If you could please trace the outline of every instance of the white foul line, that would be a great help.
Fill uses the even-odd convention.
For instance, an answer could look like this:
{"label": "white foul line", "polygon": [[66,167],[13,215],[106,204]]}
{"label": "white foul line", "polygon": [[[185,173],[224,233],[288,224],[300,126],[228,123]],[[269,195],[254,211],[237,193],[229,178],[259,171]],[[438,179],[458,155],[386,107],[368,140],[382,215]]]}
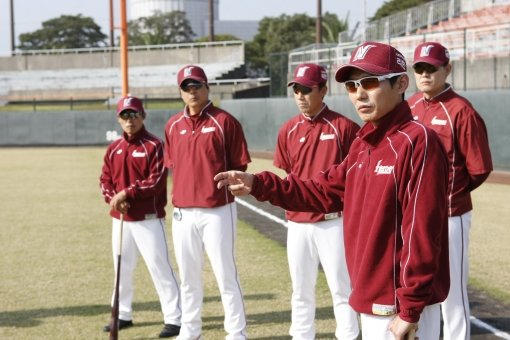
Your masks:
{"label": "white foul line", "polygon": [[[236,196],[235,200],[238,204],[242,205],[247,208],[287,228],[287,224],[286,221],[279,218],[251,204],[237,197]],[[496,336],[502,338],[506,340],[510,340],[510,334],[499,330],[496,328],[480,320],[473,316],[471,316],[470,319],[473,324],[480,328],[487,330],[491,332]]]}

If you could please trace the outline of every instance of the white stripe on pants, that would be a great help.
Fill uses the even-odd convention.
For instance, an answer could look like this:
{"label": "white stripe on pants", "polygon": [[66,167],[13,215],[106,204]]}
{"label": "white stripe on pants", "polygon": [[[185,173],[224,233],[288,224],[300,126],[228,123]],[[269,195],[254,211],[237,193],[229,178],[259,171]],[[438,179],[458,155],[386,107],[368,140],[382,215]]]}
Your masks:
{"label": "white stripe on pants", "polygon": [[289,267],[293,290],[291,303],[292,307],[292,321],[289,333],[296,340],[315,339],[315,333],[316,285],[319,261],[322,265],[333,300],[333,308],[336,321],[335,336],[339,339],[356,339],[359,332],[357,313],[352,309],[348,303],[349,296],[352,290],[346,264],[345,256],[343,230],[343,218],[339,218],[331,220],[311,223],[304,223],[288,222],[287,245],[287,252]]}
{"label": "white stripe on pants", "polygon": [[[179,284],[170,263],[169,258],[164,221],[163,219],[152,219],[148,220],[131,222],[123,221],[123,238],[121,254],[121,267],[119,287],[119,318],[123,320],[132,320],[132,305],[134,288],[133,283],[133,276],[140,253],[145,262],[159,297],[165,323],[180,325],[181,313],[180,303]],[[117,259],[120,225],[120,220],[112,218],[112,244],[115,272],[117,265]],[[112,294],[112,304],[114,298]]]}
{"label": "white stripe on pants", "polygon": [[441,305],[444,325],[443,330],[445,340],[453,340],[470,339],[470,310],[467,291],[468,279],[469,259],[468,255],[469,249],[469,234],[471,223],[471,211],[459,216],[449,217],[449,240],[450,272],[450,290],[447,298]]}
{"label": "white stripe on pants", "polygon": [[[235,202],[224,206],[213,208],[174,208],[174,216],[172,224],[173,240],[181,281],[182,306],[183,310],[181,331],[177,339],[182,340],[196,339],[201,335],[202,325],[201,316],[203,300],[203,282],[202,275],[204,263],[204,248],[209,258],[220,292],[225,315],[224,328],[228,334],[226,339],[231,340],[246,339],[246,323],[243,297],[238,277],[234,254],[237,217],[237,211]],[[180,220],[176,216],[180,215]]]}
{"label": "white stripe on pants", "polygon": [[[395,315],[389,316],[381,316],[361,313],[362,340],[395,340],[394,334],[389,331],[389,326],[391,322],[395,317]],[[426,306],[422,312],[418,324],[418,329],[416,332],[416,336],[421,340],[438,340],[440,335],[440,308],[439,304],[433,304],[435,305]]]}

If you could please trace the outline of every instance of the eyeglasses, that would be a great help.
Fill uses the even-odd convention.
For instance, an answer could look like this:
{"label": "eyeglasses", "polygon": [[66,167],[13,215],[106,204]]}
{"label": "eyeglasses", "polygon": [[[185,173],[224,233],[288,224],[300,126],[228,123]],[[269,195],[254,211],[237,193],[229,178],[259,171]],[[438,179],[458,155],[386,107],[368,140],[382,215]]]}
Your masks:
{"label": "eyeglasses", "polygon": [[293,90],[295,94],[301,93],[302,95],[306,95],[312,92],[313,91],[313,87],[309,87],[298,84],[294,84],[293,86]]}
{"label": "eyeglasses", "polygon": [[360,86],[365,90],[372,90],[379,87],[381,81],[405,74],[405,71],[400,73],[391,73],[386,75],[378,76],[371,76],[359,79],[360,80],[349,80],[345,82],[346,90],[350,93],[355,93]]}
{"label": "eyeglasses", "polygon": [[193,82],[186,84],[182,86],[181,85],[181,89],[185,92],[190,92],[192,88],[193,89],[198,90],[202,88],[204,86],[202,83],[198,83]]}
{"label": "eyeglasses", "polygon": [[433,65],[426,63],[417,63],[417,64],[413,66],[414,72],[421,75],[422,74],[425,72],[429,73],[427,74],[432,74],[436,72],[439,69]]}
{"label": "eyeglasses", "polygon": [[142,116],[142,114],[138,112],[130,110],[127,110],[120,113],[119,116],[122,120],[135,119],[141,116]]}

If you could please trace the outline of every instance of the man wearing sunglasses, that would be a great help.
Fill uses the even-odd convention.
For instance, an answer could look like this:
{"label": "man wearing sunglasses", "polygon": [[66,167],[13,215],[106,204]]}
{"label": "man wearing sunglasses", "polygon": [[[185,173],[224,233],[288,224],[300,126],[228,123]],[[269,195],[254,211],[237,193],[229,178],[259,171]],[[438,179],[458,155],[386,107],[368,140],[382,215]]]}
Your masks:
{"label": "man wearing sunglasses", "polygon": [[409,100],[414,117],[436,131],[446,149],[449,162],[448,211],[450,269],[451,289],[447,298],[441,305],[444,326],[443,331],[444,339],[470,339],[470,312],[467,289],[469,262],[468,251],[472,209],[471,192],[483,183],[493,169],[486,127],[484,121],[467,99],[457,94],[446,81],[453,67],[449,62],[449,52],[444,46],[436,42],[426,42],[417,46],[414,52],[414,62],[413,66],[417,88],[421,91],[412,96]]}
{"label": "man wearing sunglasses", "polygon": [[440,339],[440,318],[439,303],[445,299],[449,289],[448,246],[446,199],[447,179],[447,159],[440,141],[435,133],[413,119],[410,109],[403,96],[408,86],[409,79],[406,73],[406,63],[402,54],[392,46],[375,42],[366,42],[354,50],[348,63],[337,70],[335,79],[345,84],[351,101],[364,123],[343,162],[317,174],[307,181],[291,174],[285,180],[267,171],[255,175],[234,171],[220,173],[215,176],[219,188],[227,187],[235,195],[252,194],[257,200],[265,200],[289,210],[324,212],[328,213],[338,211],[343,204],[345,255],[352,286],[349,304],[361,315],[362,339],[404,340],[410,332],[417,329],[416,335],[421,340]]}
{"label": "man wearing sunglasses", "polygon": [[[163,338],[171,337],[179,334],[181,314],[179,284],[170,263],[165,228],[165,208],[167,201],[167,170],[164,165],[164,145],[162,140],[147,131],[144,126],[145,113],[141,100],[135,97],[127,96],[119,100],[117,107],[117,119],[123,131],[122,137],[110,144],[105,155],[100,182],[101,190],[106,202],[110,205],[113,220],[112,237],[112,245],[115,267],[118,245],[122,234],[121,267],[119,290],[119,330],[132,326],[133,276],[140,253],[147,266],[159,297],[164,319],[164,327],[158,337]],[[120,217],[122,213],[124,217],[122,233],[120,231]],[[109,332],[112,325],[105,325],[104,331]]]}
{"label": "man wearing sunglasses", "polygon": [[[337,325],[335,334],[338,339],[356,339],[359,332],[357,315],[348,303],[351,287],[346,265],[343,238],[343,222],[340,210],[328,214],[311,212],[285,211],[288,222],[287,241],[287,249],[288,261],[293,290],[291,302],[292,306],[292,321],[289,333],[295,340],[315,339],[315,290],[319,264],[321,262],[332,296],[334,313]],[[336,112],[330,110],[323,100],[327,92],[327,70],[318,64],[306,63],[298,66],[294,72],[294,79],[287,85],[293,89],[295,102],[300,113],[289,120],[280,128],[274,158],[274,165],[302,179],[307,179],[334,164],[339,164],[346,156],[359,128],[357,124]]]}
{"label": "man wearing sunglasses", "polygon": [[228,340],[237,340],[246,339],[246,320],[242,293],[235,261],[235,247],[237,212],[233,196],[226,189],[218,191],[212,178],[217,172],[231,170],[247,170],[247,164],[251,161],[241,124],[230,114],[214,105],[209,99],[209,87],[207,77],[203,69],[195,65],[186,65],[176,74],[182,100],[186,105],[183,111],[171,117],[165,127],[165,164],[172,172],[173,187],[172,192],[173,213],[172,226],[174,248],[181,280],[182,306],[182,322],[179,340],[193,340],[201,338],[202,326],[201,315],[203,299],[203,283],[202,278],[204,249],[208,256],[220,291],[225,316],[224,325]]}

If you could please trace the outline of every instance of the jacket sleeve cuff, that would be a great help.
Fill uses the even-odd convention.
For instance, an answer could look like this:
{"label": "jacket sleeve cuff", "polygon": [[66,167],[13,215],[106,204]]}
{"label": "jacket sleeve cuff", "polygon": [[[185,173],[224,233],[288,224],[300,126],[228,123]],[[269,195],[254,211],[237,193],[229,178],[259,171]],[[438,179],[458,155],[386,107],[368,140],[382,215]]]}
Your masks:
{"label": "jacket sleeve cuff", "polygon": [[401,319],[410,323],[416,323],[419,321],[421,313],[413,309],[407,309],[409,310],[404,309],[401,309],[399,315],[400,319]]}

